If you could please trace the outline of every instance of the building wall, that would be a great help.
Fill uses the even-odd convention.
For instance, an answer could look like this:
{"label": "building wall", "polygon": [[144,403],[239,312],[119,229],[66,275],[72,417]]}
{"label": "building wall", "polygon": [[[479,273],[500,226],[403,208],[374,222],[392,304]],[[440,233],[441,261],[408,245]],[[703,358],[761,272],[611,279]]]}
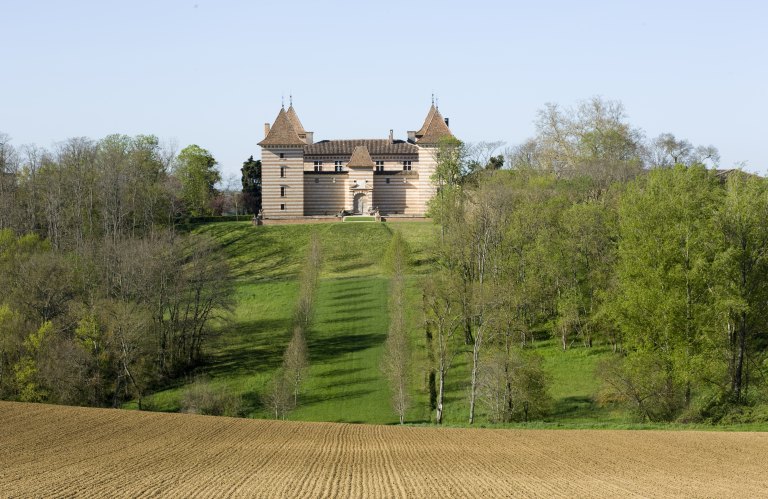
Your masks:
{"label": "building wall", "polygon": [[349,190],[348,181],[348,174],[344,173],[331,173],[317,174],[308,172],[304,174],[304,216],[334,215],[346,208],[346,194]]}
{"label": "building wall", "polygon": [[[373,200],[374,207],[379,209],[382,214],[404,214],[406,207],[407,185],[402,182],[402,174],[377,174],[374,179]],[[389,179],[389,184],[385,181]]]}
{"label": "building wall", "polygon": [[436,157],[435,159],[436,148],[432,147],[419,147],[419,151],[418,168],[419,178],[417,182],[418,196],[414,201],[413,209],[422,214],[426,214],[428,201],[436,194],[436,187],[431,179],[436,169]]}
{"label": "building wall", "polygon": [[[304,174],[303,147],[271,147],[262,149],[262,207],[265,218],[300,217],[304,215]],[[280,177],[281,166],[285,168],[285,177]],[[284,187],[284,196],[281,196],[281,187]],[[281,204],[285,205],[285,209],[281,210]],[[281,152],[284,157],[280,158]]]}
{"label": "building wall", "polygon": [[406,195],[406,203],[405,214],[423,216],[424,212],[420,184],[421,175],[414,164],[414,171],[404,174]]}
{"label": "building wall", "polygon": [[[334,215],[343,209],[349,211],[353,209],[354,192],[351,188],[353,180],[367,180],[367,185],[374,187],[372,192],[368,192],[368,204],[374,208],[378,207],[382,214],[403,214],[421,216],[425,214],[428,200],[437,192],[431,180],[436,164],[434,156],[435,148],[419,147],[418,159],[393,157],[373,157],[374,160],[385,160],[385,173],[374,174],[372,169],[349,169],[346,165],[350,157],[325,156],[321,158],[304,158],[302,147],[280,147],[262,148],[262,176],[263,210],[265,218],[292,218],[306,216]],[[323,174],[314,174],[314,159],[323,160]],[[402,172],[402,159],[412,159],[412,172]],[[335,160],[343,161],[344,173],[333,173]],[[280,166],[285,167],[285,178],[280,177]],[[285,196],[281,196],[281,187],[284,187]],[[285,204],[285,210],[280,209],[281,204]],[[281,152],[285,158],[279,158]],[[388,177],[391,183],[386,183]]]}

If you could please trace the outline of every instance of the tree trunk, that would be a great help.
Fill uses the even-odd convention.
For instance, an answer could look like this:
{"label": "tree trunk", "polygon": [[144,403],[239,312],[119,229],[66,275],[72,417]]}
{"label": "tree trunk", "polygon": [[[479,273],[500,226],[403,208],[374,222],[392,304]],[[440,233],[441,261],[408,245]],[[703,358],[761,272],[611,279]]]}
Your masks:
{"label": "tree trunk", "polygon": [[739,318],[739,322],[737,332],[737,348],[734,373],[732,383],[732,393],[734,401],[740,402],[742,398],[742,386],[744,366],[744,361],[746,346],[746,312],[742,312]]}
{"label": "tree trunk", "polygon": [[428,385],[430,406],[430,410],[434,410],[436,407],[436,374],[434,369],[430,369],[428,376]]}
{"label": "tree trunk", "polygon": [[472,333],[472,321],[471,317],[466,317],[463,322],[464,328],[465,345],[469,345],[474,343],[474,339]]}
{"label": "tree trunk", "polygon": [[441,368],[439,372],[439,379],[437,395],[436,412],[436,423],[441,425],[443,416],[443,410],[444,390],[445,384],[444,380],[445,374],[444,369]]}
{"label": "tree trunk", "polygon": [[473,347],[473,361],[471,375],[470,400],[470,404],[469,425],[474,423],[477,382],[479,355],[479,350],[480,350],[478,342],[476,341]]}

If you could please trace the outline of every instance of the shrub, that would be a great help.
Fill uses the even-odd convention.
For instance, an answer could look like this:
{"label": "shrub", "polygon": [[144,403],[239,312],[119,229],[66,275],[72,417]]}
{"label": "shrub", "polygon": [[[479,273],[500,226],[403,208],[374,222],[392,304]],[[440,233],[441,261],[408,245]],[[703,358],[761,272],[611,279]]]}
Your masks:
{"label": "shrub", "polygon": [[181,412],[204,415],[229,416],[236,417],[241,415],[242,409],[242,402],[239,396],[234,395],[221,387],[214,387],[208,380],[202,379],[197,379],[185,390],[182,396],[181,407]]}

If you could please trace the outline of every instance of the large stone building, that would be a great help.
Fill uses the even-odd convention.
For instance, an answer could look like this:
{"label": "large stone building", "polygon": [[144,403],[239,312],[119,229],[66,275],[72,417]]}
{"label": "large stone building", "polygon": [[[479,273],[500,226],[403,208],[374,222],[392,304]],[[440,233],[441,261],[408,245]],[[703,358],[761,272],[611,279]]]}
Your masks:
{"label": "large stone building", "polygon": [[313,141],[313,132],[305,131],[292,104],[287,110],[282,108],[273,124],[265,123],[265,138],[258,144],[262,149],[262,202],[263,216],[268,219],[291,218],[335,215],[341,212],[367,214],[377,210],[383,215],[424,216],[427,209],[427,202],[436,192],[431,179],[436,167],[435,154],[440,138],[452,136],[447,120],[442,117],[438,109],[432,105],[422,127],[417,131],[409,131],[407,140],[394,139],[391,129],[387,139],[350,139]]}

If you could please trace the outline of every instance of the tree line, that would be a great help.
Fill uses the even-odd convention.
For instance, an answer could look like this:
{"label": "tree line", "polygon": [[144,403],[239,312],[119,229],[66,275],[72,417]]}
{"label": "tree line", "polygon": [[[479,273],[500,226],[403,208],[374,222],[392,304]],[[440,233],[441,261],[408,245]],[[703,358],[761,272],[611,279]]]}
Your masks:
{"label": "tree line", "polygon": [[0,139],[0,288],[4,291],[0,299],[0,398],[73,404],[118,406],[127,400],[138,399],[140,407],[143,395],[192,369],[203,360],[204,346],[214,332],[214,324],[226,315],[232,303],[229,269],[210,241],[177,229],[180,218],[206,212],[219,176],[215,161],[208,151],[192,144],[177,155],[152,136],[111,135],[96,142],[85,138],[71,139],[48,151],[31,145],[15,149],[4,134]]}
{"label": "tree line", "polygon": [[276,418],[284,419],[290,411],[298,407],[302,390],[305,384],[309,368],[310,354],[306,338],[311,334],[316,310],[316,296],[322,260],[322,249],[319,235],[314,230],[310,235],[309,243],[306,252],[304,262],[298,277],[298,295],[295,303],[291,325],[291,337],[284,352],[281,365],[271,378],[263,396],[263,404],[273,412]]}
{"label": "tree line", "polygon": [[548,383],[531,342],[554,337],[562,349],[592,347],[597,342],[608,345],[615,354],[599,368],[601,403],[626,405],[639,419],[650,421],[712,421],[749,416],[750,408],[766,402],[766,367],[768,359],[768,186],[764,178],[737,170],[723,171],[712,169],[718,158],[715,147],[696,147],[667,133],[649,142],[626,122],[620,103],[593,99],[570,111],[549,105],[538,115],[537,136],[497,157],[487,153],[499,144],[469,146],[453,139],[444,140],[437,152],[438,167],[433,179],[439,188],[429,210],[441,229],[436,255],[438,269],[423,286],[427,344],[430,349],[430,389],[437,422],[442,422],[445,380],[452,375],[457,355],[468,361],[468,422],[474,422],[479,406],[491,421],[525,420],[548,411]]}

